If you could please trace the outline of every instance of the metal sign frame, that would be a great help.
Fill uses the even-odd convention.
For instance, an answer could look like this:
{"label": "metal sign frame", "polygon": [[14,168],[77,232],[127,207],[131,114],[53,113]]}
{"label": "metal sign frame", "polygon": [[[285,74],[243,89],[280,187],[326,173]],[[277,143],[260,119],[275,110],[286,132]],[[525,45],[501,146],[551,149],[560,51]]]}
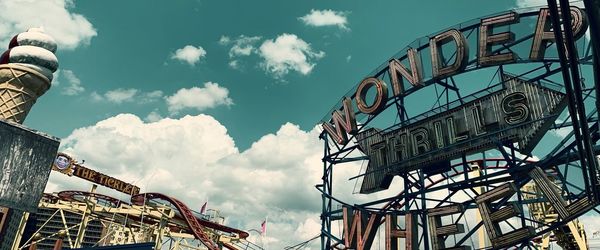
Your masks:
{"label": "metal sign frame", "polygon": [[[550,234],[562,235],[567,225],[572,229],[578,216],[595,209],[600,200],[597,155],[600,150],[598,130],[598,72],[594,71],[594,87],[586,87],[582,81],[582,66],[597,66],[597,34],[591,29],[591,43],[581,38],[587,30],[588,21],[597,21],[597,1],[584,1],[588,11],[570,6],[568,1],[560,0],[560,7],[571,11],[559,12],[557,2],[550,0],[548,8],[510,11],[474,20],[416,41],[374,71],[344,96],[322,121],[324,131],[319,137],[324,140],[323,182],[316,187],[322,194],[321,249],[368,249],[377,231],[385,235],[386,249],[398,249],[398,239],[404,239],[405,249],[467,249],[474,236],[489,239],[487,245],[495,249],[513,246],[533,248],[537,238],[549,239]],[[427,124],[429,133],[436,131],[435,119],[452,113],[454,108],[465,109],[480,97],[463,94],[458,74],[493,67],[500,86],[507,86],[512,78],[538,86],[546,84],[558,86],[563,97],[558,111],[538,115],[539,134],[503,139],[498,136],[486,136],[487,145],[479,148],[472,145],[456,149],[454,156],[443,156],[444,164],[432,160],[426,164],[422,162],[390,161],[391,147],[377,146],[381,142],[389,143],[398,136],[385,136],[404,129],[412,132],[420,124]],[[383,166],[379,169],[363,172],[349,180],[363,181],[378,171],[384,173],[377,182],[388,184],[395,175],[401,177],[403,190],[397,195],[360,204],[335,198],[333,191],[333,172],[338,164],[362,161]],[[419,116],[411,117],[405,101],[409,96],[428,88],[435,88],[437,101],[433,108]],[[533,162],[528,155],[547,130],[556,130],[567,128],[572,131],[539,160]],[[377,118],[389,109],[397,111],[394,125],[376,131]],[[535,17],[535,28],[528,34],[515,34],[521,20]],[[506,77],[505,66],[511,64],[526,65],[514,77]],[[531,215],[543,206],[552,208],[554,219]],[[343,233],[336,236],[331,226],[334,221],[343,221]],[[481,218],[474,226],[465,225],[466,218],[476,214]],[[386,189],[386,185],[373,185],[364,194]],[[430,71],[423,70],[423,59],[430,54]],[[533,144],[513,144],[528,137],[536,137]],[[555,120],[565,106],[568,110],[566,119]],[[467,48],[476,43],[477,52],[472,55]],[[421,133],[419,139],[408,133],[416,142],[428,137]],[[482,159],[472,161],[475,152],[480,152]],[[431,196],[441,191],[447,191],[447,195],[440,197]],[[480,92],[495,93],[489,85]],[[527,46],[528,54],[514,52]],[[490,147],[497,157],[489,159]],[[496,134],[504,130],[496,128],[489,133]],[[427,142],[436,143],[436,135]],[[598,23],[589,23],[590,27],[598,27]],[[456,48],[448,54],[448,46]],[[451,200],[462,195],[458,202]],[[387,88],[386,82],[390,82],[391,90]],[[509,131],[518,126],[509,126]]]}

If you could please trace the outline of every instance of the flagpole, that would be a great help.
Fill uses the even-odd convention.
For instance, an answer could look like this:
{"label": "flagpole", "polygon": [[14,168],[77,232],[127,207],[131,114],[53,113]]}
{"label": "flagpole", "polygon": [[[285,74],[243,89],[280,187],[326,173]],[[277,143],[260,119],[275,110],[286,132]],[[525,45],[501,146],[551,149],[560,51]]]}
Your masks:
{"label": "flagpole", "polygon": [[265,228],[264,232],[265,231],[263,240],[265,243],[265,250],[267,250],[268,249],[268,245],[266,241],[264,241],[266,238],[267,232],[268,218],[268,214],[265,219]]}

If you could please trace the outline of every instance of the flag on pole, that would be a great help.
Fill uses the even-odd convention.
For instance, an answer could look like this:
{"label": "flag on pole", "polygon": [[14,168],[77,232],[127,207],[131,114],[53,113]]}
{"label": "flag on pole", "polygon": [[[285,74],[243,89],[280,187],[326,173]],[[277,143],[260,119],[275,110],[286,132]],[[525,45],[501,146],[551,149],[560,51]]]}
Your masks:
{"label": "flag on pole", "polygon": [[205,214],[204,213],[206,209],[207,203],[209,201],[206,201],[202,206],[200,212],[201,214]]}
{"label": "flag on pole", "polygon": [[266,220],[262,222],[261,225],[261,234],[265,234],[266,232]]}

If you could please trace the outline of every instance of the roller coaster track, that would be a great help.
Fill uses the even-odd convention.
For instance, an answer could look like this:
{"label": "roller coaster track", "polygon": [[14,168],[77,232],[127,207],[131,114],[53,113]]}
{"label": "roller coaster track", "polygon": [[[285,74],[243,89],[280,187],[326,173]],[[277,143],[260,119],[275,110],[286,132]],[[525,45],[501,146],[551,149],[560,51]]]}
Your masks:
{"label": "roller coaster track", "polygon": [[112,197],[110,196],[105,195],[101,194],[82,191],[62,191],[58,193],[58,197],[62,200],[69,201],[83,201],[77,198],[79,197],[86,198],[93,198],[99,200],[105,201],[109,203],[114,207],[118,207],[122,204],[128,204],[128,203]]}
{"label": "roller coaster track", "polygon": [[184,218],[190,229],[195,237],[203,243],[208,249],[213,250],[219,250],[219,247],[211,238],[205,231],[205,227],[200,224],[197,219],[193,214],[191,210],[182,202],[172,197],[159,193],[143,193],[131,197],[132,203],[136,205],[144,205],[144,203],[150,200],[157,199],[161,199],[169,202],[176,207],[181,214]]}
{"label": "roller coaster track", "polygon": [[[161,200],[166,201],[175,207],[193,235],[205,245],[209,250],[216,250],[220,249],[218,245],[207,233],[206,228],[224,232],[237,234],[239,238],[244,239],[248,237],[249,233],[241,230],[229,227],[210,221],[199,219],[194,215],[187,205],[175,198],[159,193],[143,193],[131,197],[131,203],[135,205],[143,205],[152,200]],[[122,204],[128,204],[128,203],[106,195],[82,191],[63,191],[58,193],[58,196],[54,196],[46,194],[46,198],[54,200],[58,199],[66,201],[84,201],[90,199],[94,199],[98,202],[101,201],[114,207],[118,207]]]}

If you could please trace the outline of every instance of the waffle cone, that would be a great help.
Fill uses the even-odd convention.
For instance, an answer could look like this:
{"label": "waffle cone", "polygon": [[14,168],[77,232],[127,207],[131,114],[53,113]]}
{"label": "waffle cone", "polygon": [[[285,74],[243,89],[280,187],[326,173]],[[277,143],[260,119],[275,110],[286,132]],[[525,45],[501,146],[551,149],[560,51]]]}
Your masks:
{"label": "waffle cone", "polygon": [[18,65],[12,64],[0,64],[0,118],[17,123],[23,123],[23,122],[31,108],[35,103],[38,97],[44,94],[50,87],[50,81],[46,77],[32,69]]}

